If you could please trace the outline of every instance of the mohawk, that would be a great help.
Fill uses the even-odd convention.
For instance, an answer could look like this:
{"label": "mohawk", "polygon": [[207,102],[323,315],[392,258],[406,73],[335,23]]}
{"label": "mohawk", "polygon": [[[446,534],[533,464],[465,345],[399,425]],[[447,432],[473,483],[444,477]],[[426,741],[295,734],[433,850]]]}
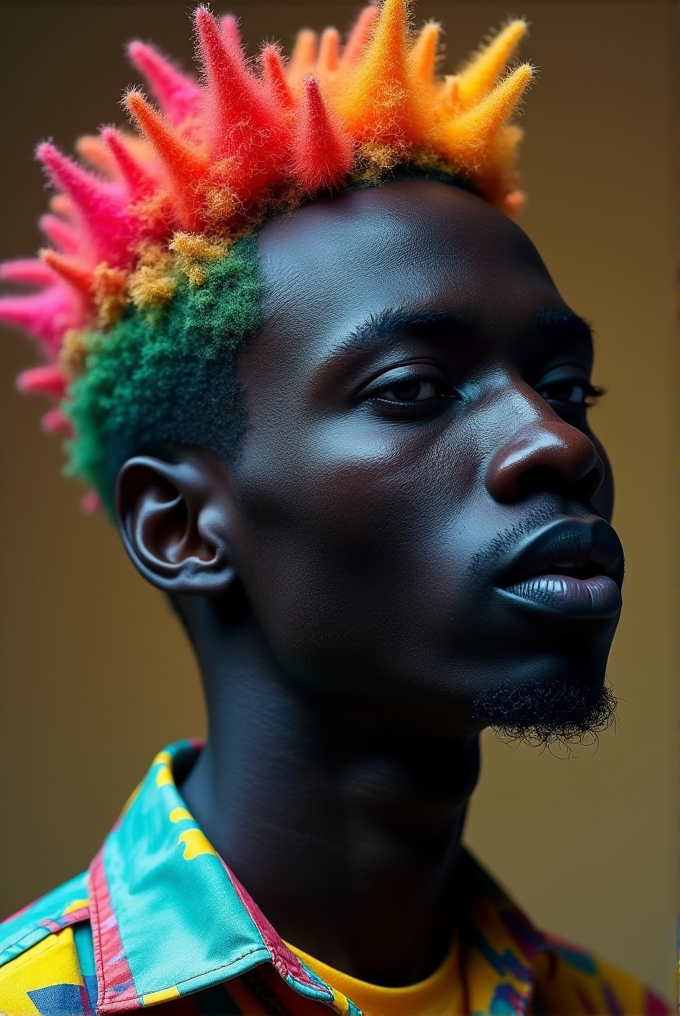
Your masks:
{"label": "mohawk", "polygon": [[[0,298],[0,320],[21,327],[37,340],[48,366],[19,376],[19,388],[56,397],[77,425],[78,413],[69,411],[80,377],[119,323],[134,315],[156,313],[173,299],[180,283],[195,288],[205,283],[212,261],[225,258],[274,211],[290,211],[321,194],[355,186],[378,185],[400,168],[452,176],[512,217],[522,204],[514,163],[521,131],[510,123],[533,73],[529,63],[505,71],[527,27],[523,20],[512,21],[480,50],[457,75],[438,75],[440,25],[428,22],[417,37],[410,30],[410,0],[385,0],[362,10],[343,47],[337,30],[301,31],[287,65],[277,46],[264,45],[256,61],[246,59],[234,17],[217,18],[203,5],[194,12],[200,78],[189,77],[151,45],[133,41],[127,49],[132,62],[145,79],[156,106],[138,89],[129,90],[124,102],[137,133],[104,127],[99,137],[85,136],[76,147],[85,165],[63,155],[50,143],[39,144],[37,154],[57,192],[40,224],[51,246],[36,260],[10,262],[0,269],[0,278],[29,285],[34,292]],[[44,420],[45,429],[56,430],[54,410]],[[71,452],[84,436],[77,426]]]}

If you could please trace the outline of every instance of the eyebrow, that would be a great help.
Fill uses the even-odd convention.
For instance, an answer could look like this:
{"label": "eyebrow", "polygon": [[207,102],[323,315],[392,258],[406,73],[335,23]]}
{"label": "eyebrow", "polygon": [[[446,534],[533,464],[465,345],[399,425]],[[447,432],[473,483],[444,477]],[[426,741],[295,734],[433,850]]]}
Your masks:
{"label": "eyebrow", "polygon": [[[473,320],[468,315],[451,311],[430,311],[405,307],[384,309],[370,314],[365,320],[354,327],[344,336],[337,351],[367,347],[389,335],[416,331],[422,329],[431,330],[448,328],[459,333],[470,335],[474,327]],[[537,330],[563,334],[567,338],[584,341],[592,348],[593,340],[593,329],[583,318],[570,311],[558,311],[548,307],[539,311],[534,320]]]}
{"label": "eyebrow", "polygon": [[369,345],[391,334],[408,332],[423,329],[441,329],[446,327],[460,331],[469,331],[472,327],[472,321],[467,315],[443,311],[428,311],[403,307],[399,308],[387,308],[379,312],[372,313],[362,322],[353,328],[345,337],[340,346],[354,348]]}
{"label": "eyebrow", "polygon": [[561,332],[572,339],[580,339],[592,346],[594,337],[592,327],[580,316],[570,311],[556,311],[552,309],[542,309],[537,316],[537,324],[540,330],[549,330],[555,332]]}

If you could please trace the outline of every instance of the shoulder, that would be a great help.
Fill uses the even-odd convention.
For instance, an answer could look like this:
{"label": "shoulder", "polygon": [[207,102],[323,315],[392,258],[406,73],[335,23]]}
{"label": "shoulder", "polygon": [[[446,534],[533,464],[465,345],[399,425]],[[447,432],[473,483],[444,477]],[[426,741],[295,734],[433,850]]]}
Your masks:
{"label": "shoulder", "polygon": [[82,873],[0,923],[0,1011],[9,1013],[38,1012],[46,1014],[60,1012],[87,1013],[93,1010],[92,999],[96,1000],[96,981],[89,920],[90,913],[88,897],[87,874]]}
{"label": "shoulder", "polygon": [[537,958],[534,1010],[535,1016],[552,1013],[592,1013],[617,1015],[633,1013],[643,1016],[667,1016],[672,1011],[666,1002],[647,988],[640,980],[588,951],[558,938],[546,936],[545,945]]}

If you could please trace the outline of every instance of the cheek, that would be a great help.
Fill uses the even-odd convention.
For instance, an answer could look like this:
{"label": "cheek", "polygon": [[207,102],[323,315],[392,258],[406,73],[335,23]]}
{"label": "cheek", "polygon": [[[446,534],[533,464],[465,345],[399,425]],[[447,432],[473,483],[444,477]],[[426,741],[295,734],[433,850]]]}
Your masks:
{"label": "cheek", "polygon": [[257,618],[277,657],[314,664],[335,660],[346,668],[354,655],[383,662],[407,642],[433,640],[433,629],[445,613],[448,626],[460,568],[456,567],[457,544],[471,500],[477,469],[467,441],[433,440],[433,430],[385,426],[359,427],[346,422],[313,427],[307,422],[296,429],[299,438],[279,432],[277,443],[253,441],[246,449],[238,470],[240,516],[237,539],[237,564]]}

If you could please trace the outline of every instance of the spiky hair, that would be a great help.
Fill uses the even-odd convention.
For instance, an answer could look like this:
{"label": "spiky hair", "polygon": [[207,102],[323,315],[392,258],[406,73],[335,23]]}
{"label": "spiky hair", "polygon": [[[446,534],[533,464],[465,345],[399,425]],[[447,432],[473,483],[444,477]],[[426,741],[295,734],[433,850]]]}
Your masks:
{"label": "spiky hair", "polygon": [[[185,75],[151,45],[132,41],[128,54],[149,85],[156,107],[136,88],[123,100],[137,131],[133,134],[105,126],[98,137],[82,137],[76,146],[85,166],[63,155],[48,141],[36,150],[57,193],[40,223],[50,245],[37,260],[8,261],[0,269],[0,278],[37,287],[37,292],[0,299],[0,320],[20,326],[37,339],[47,363],[19,375],[19,389],[45,393],[61,404],[43,417],[46,430],[75,431],[70,444],[74,468],[102,492],[111,479],[105,464],[114,435],[129,435],[119,446],[129,451],[154,413],[164,439],[177,440],[182,428],[169,426],[181,390],[169,382],[173,361],[216,366],[215,327],[232,353],[257,324],[256,254],[245,238],[272,212],[290,210],[324,192],[384,182],[399,167],[454,177],[512,217],[522,204],[515,171],[515,154],[521,131],[509,123],[533,72],[527,63],[505,72],[527,25],[512,20],[455,75],[437,74],[441,26],[430,21],[415,38],[410,33],[408,0],[385,0],[363,10],[342,48],[337,30],[301,31],[287,64],[277,45],[264,45],[256,61],[246,59],[234,17],[215,18],[203,5],[194,12],[200,80]],[[212,307],[211,329],[188,327],[202,305]],[[219,313],[209,289],[219,278],[222,306]],[[218,266],[235,258],[228,288]],[[206,398],[211,386],[205,375],[202,392]],[[154,387],[154,371],[166,380]]]}

